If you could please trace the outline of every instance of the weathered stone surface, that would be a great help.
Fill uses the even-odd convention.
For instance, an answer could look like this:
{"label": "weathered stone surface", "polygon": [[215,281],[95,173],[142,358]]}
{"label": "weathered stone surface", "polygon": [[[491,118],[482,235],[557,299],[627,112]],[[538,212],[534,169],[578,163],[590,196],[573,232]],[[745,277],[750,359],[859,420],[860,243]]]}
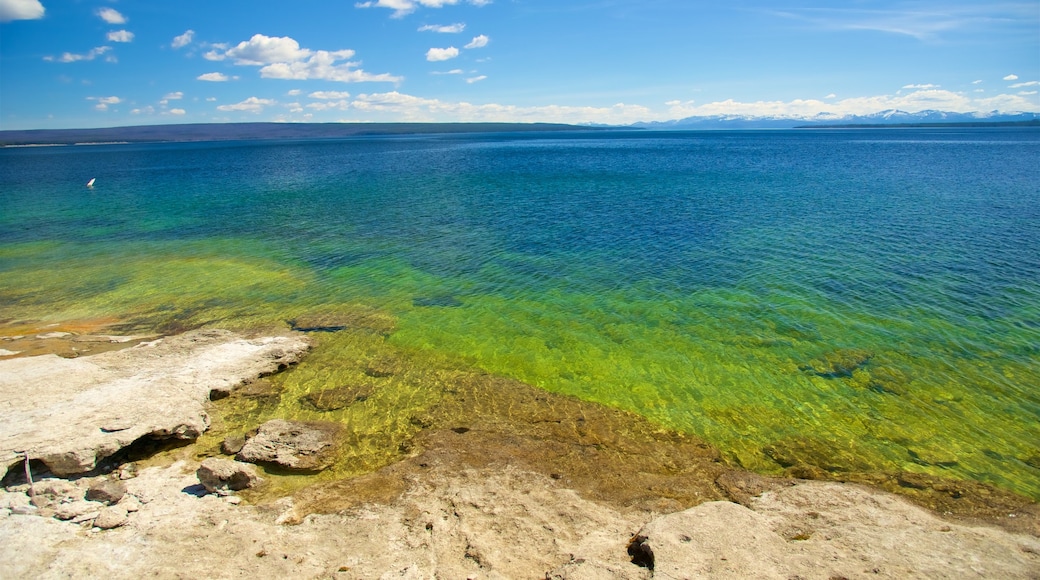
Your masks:
{"label": "weathered stone surface", "polygon": [[106,479],[91,485],[86,492],[85,499],[92,501],[100,502],[109,505],[116,504],[122,499],[126,492],[126,486],[121,480]]}
{"label": "weathered stone surface", "polygon": [[93,501],[83,500],[74,501],[60,504],[55,507],[54,517],[61,520],[73,520],[81,517],[92,513],[92,517],[97,517],[105,506],[101,503]]}
{"label": "weathered stone surface", "polygon": [[227,455],[234,455],[241,451],[245,444],[246,438],[242,435],[230,435],[221,441],[221,452]]}
{"label": "weathered stone surface", "polygon": [[221,458],[210,458],[203,461],[196,473],[203,486],[211,493],[217,493],[247,489],[255,486],[263,481],[253,465]]}
{"label": "weathered stone surface", "polygon": [[103,508],[93,523],[93,526],[104,530],[111,529],[124,525],[128,520],[128,512],[123,506],[109,506]]}
{"label": "weathered stone surface", "polygon": [[40,460],[55,474],[61,476],[94,470],[98,461],[142,438],[195,438],[209,427],[209,419],[204,407],[212,390],[227,389],[296,362],[309,347],[305,338],[299,336],[246,339],[226,331],[200,330],[139,345],[123,350],[70,359],[50,355],[0,360],[0,399],[4,404],[4,420],[0,422],[0,470],[15,466],[25,450],[33,460]]}
{"label": "weathered stone surface", "polygon": [[328,467],[334,459],[335,445],[335,436],[339,428],[337,424],[312,422],[308,423],[275,419],[261,425],[256,435],[248,440],[236,458],[244,462],[274,464],[287,469],[301,471],[319,471]]}

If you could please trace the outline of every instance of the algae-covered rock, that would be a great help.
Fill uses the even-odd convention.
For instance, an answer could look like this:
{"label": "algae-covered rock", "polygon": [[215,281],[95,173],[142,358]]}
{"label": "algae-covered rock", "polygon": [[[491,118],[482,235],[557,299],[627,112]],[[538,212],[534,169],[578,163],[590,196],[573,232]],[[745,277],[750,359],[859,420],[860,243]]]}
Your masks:
{"label": "algae-covered rock", "polygon": [[375,385],[367,383],[359,383],[322,390],[304,395],[299,400],[302,405],[311,409],[322,412],[336,411],[347,407],[355,403],[365,401],[375,391]]}
{"label": "algae-covered rock", "polygon": [[825,378],[834,378],[851,377],[853,372],[867,364],[873,356],[872,352],[861,349],[838,349],[824,354],[820,357],[811,360],[807,363],[799,366],[800,371],[808,371]]}
{"label": "algae-covered rock", "polygon": [[788,470],[788,476],[809,479],[820,479],[825,476],[820,470],[830,473],[857,471],[869,471],[872,467],[862,459],[863,454],[855,449],[853,444],[847,442],[841,443],[806,437],[789,437],[775,442],[762,448],[763,454]]}
{"label": "algae-covered rock", "polygon": [[332,423],[288,421],[276,419],[267,422],[260,426],[256,435],[248,440],[236,457],[239,461],[272,464],[290,470],[306,472],[320,471],[329,467],[334,460],[336,436],[339,430],[339,425]]}
{"label": "algae-covered rock", "polygon": [[396,319],[388,314],[369,307],[358,306],[358,307],[332,311],[313,312],[302,314],[286,321],[293,331],[312,333],[317,332],[337,332],[347,330],[359,330],[384,335],[389,335],[396,329]]}

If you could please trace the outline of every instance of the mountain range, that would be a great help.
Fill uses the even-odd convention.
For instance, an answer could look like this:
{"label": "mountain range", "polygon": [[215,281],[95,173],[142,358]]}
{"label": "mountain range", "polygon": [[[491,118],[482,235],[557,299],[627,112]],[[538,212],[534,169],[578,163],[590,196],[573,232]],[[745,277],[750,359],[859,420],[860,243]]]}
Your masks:
{"label": "mountain range", "polygon": [[979,124],[1011,123],[1022,124],[1040,124],[1040,113],[1013,112],[1003,113],[997,111],[964,113],[932,110],[909,112],[893,109],[866,115],[841,115],[826,113],[805,117],[772,117],[741,115],[723,115],[690,117],[668,121],[634,123],[633,127],[656,130],[738,129],[760,129],[775,128],[869,126],[914,125]]}

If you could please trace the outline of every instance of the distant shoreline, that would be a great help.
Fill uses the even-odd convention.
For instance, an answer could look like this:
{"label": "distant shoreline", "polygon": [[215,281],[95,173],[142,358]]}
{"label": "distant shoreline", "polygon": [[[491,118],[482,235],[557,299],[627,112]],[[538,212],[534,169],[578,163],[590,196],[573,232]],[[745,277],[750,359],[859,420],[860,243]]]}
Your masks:
{"label": "distant shoreline", "polygon": [[365,136],[484,133],[493,132],[542,132],[619,130],[625,127],[596,127],[549,123],[225,123],[131,126],[109,128],[10,130],[0,131],[0,147],[48,146],[127,143],[188,142],[298,139],[328,139]]}
{"label": "distant shoreline", "polygon": [[880,128],[884,129],[891,128],[985,128],[1008,127],[1035,127],[1040,128],[1040,120],[989,122],[982,121],[960,122],[933,122],[911,123],[881,124],[846,124],[824,125],[800,125],[793,128],[797,129],[851,129],[866,128],[875,129]]}

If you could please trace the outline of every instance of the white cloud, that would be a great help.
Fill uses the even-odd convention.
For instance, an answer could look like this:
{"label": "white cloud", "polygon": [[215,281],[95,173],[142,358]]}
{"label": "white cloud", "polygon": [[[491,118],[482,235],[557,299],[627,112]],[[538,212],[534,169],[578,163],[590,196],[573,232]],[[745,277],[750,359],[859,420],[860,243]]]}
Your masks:
{"label": "white cloud", "polygon": [[459,33],[463,32],[466,26],[465,23],[456,23],[449,25],[424,25],[417,29],[421,32],[430,31],[440,33]]}
{"label": "white cloud", "polygon": [[95,48],[84,54],[75,54],[67,52],[63,53],[61,57],[46,56],[43,60],[50,62],[57,62],[68,63],[82,61],[92,61],[97,57],[106,53],[112,49],[108,46],[101,46]]}
{"label": "white cloud", "polygon": [[154,114],[155,110],[153,106],[147,106],[143,108],[135,108],[130,111],[131,115],[143,115],[141,114],[147,115]]}
{"label": "white cloud", "polygon": [[[354,7],[361,8],[386,8],[394,10],[392,18],[400,18],[415,11],[419,6],[430,8],[438,8],[448,5],[455,5],[459,3],[459,0],[370,0],[362,2],[357,2]],[[468,0],[468,3],[475,6],[484,6],[490,4],[492,0]]]}
{"label": "white cloud", "polygon": [[934,89],[940,88],[940,85],[930,84],[910,84],[908,85],[904,85],[901,89],[919,89],[923,90]]}
{"label": "white cloud", "polygon": [[834,93],[831,93],[824,97],[826,99],[833,99],[837,97],[838,96]]}
{"label": "white cloud", "polygon": [[331,100],[344,99],[350,97],[349,92],[333,91],[317,91],[309,94],[308,97],[314,99]]}
{"label": "white cloud", "polygon": [[169,93],[162,98],[159,103],[164,106],[168,105],[169,101],[174,100],[179,100],[183,98],[183,92],[179,91]]}
{"label": "white cloud", "polygon": [[302,80],[327,80],[341,82],[400,82],[403,78],[387,74],[370,74],[358,68],[360,63],[348,60],[355,55],[355,51],[347,49],[334,51],[302,49],[297,41],[289,37],[269,37],[257,33],[248,41],[244,41],[229,49],[216,48],[206,53],[203,58],[219,61],[229,57],[237,65],[261,66],[260,76],[264,78]]}
{"label": "white cloud", "polygon": [[94,108],[99,111],[107,111],[110,105],[114,105],[123,102],[122,99],[116,96],[111,96],[107,97],[87,97],[87,100],[98,101]]}
{"label": "white cloud", "polygon": [[218,98],[214,97],[208,97],[204,100],[206,100],[206,102],[216,102]]}
{"label": "white cloud", "polygon": [[1034,95],[1038,94],[1038,91],[1020,91],[1020,92],[1016,94],[1026,96],[1032,95]]}
{"label": "white cloud", "polygon": [[472,41],[464,46],[464,48],[469,49],[481,48],[487,46],[489,41],[489,37],[485,35],[479,35],[474,37]]}
{"label": "white cloud", "polygon": [[975,85],[982,84],[984,81],[980,79],[980,80],[971,81],[973,82],[971,84]]}
{"label": "white cloud", "polygon": [[301,94],[302,94],[302,90],[298,89],[292,89],[287,92],[288,97],[289,96],[297,96]]}
{"label": "white cloud", "polygon": [[8,22],[16,20],[31,20],[44,18],[45,10],[44,6],[37,0],[0,0],[0,22]]}
{"label": "white cloud", "polygon": [[222,61],[226,59],[225,51],[228,49],[228,45],[224,43],[217,43],[215,44],[211,44],[212,49],[206,52],[203,56],[206,60],[215,61]]}
{"label": "white cloud", "polygon": [[473,84],[480,81],[484,80],[488,77],[485,75],[480,75],[475,77],[467,78],[466,81],[469,84]]}
{"label": "white cloud", "polygon": [[430,48],[426,54],[426,60],[432,62],[446,61],[456,57],[459,55],[459,50],[454,47],[450,47],[446,48]]}
{"label": "white cloud", "polygon": [[228,105],[222,105],[215,107],[220,111],[243,111],[255,113],[261,112],[265,106],[271,106],[276,104],[276,101],[269,99],[262,99],[255,97],[251,97],[236,104]]}
{"label": "white cloud", "polygon": [[1006,76],[1001,80],[1008,81],[1012,81],[1017,80],[1020,78],[1016,75],[1014,74],[1010,74]]}
{"label": "white cloud", "polygon": [[179,108],[173,108],[175,109],[170,109],[167,113],[171,115],[181,116],[186,114],[186,113],[185,109]]}
{"label": "white cloud", "polygon": [[190,29],[178,36],[174,37],[171,45],[173,49],[178,49],[188,45],[192,42],[194,35],[194,31]]}
{"label": "white cloud", "polygon": [[107,36],[107,40],[113,42],[128,43],[132,41],[134,37],[134,33],[124,30],[120,30],[118,31],[112,31],[108,32]]}
{"label": "white cloud", "polygon": [[127,18],[114,9],[106,7],[107,8],[102,8],[97,11],[97,15],[103,20],[109,24],[123,24],[127,22]]}
{"label": "white cloud", "polygon": [[222,73],[218,72],[212,72],[203,74],[197,77],[197,80],[203,81],[216,82],[225,82],[229,80],[229,77]]}
{"label": "white cloud", "polygon": [[412,96],[394,91],[393,92],[358,95],[351,103],[351,109],[371,119],[382,119],[421,122],[455,121],[462,122],[553,122],[576,123],[631,123],[651,117],[651,111],[644,106],[620,104],[609,107],[579,107],[550,105],[546,106],[524,107],[496,104],[473,104],[466,102],[449,102]]}
{"label": "white cloud", "polygon": [[317,111],[336,110],[348,110],[350,106],[350,102],[344,99],[344,100],[321,102],[316,102],[308,104],[305,108]]}
{"label": "white cloud", "polygon": [[453,69],[448,71],[433,71],[429,74],[436,75],[460,75],[465,73],[462,69]]}
{"label": "white cloud", "polygon": [[1029,82],[1016,83],[1008,86],[1010,88],[1020,88],[1040,85],[1040,81],[1027,81]]}

